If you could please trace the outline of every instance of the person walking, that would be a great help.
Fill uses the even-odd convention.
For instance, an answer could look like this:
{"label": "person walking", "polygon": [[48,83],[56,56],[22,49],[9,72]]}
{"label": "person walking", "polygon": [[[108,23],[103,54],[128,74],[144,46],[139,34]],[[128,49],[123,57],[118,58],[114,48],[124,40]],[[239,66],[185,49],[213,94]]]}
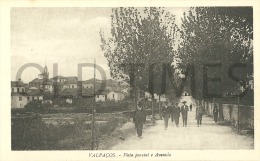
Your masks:
{"label": "person walking", "polygon": [[192,111],[192,102],[190,105],[190,111]]}
{"label": "person walking", "polygon": [[218,108],[216,104],[214,104],[213,113],[213,115],[215,123],[217,123],[218,119]]}
{"label": "person walking", "polygon": [[180,106],[179,108],[177,101],[173,109],[173,115],[176,127],[177,126],[178,128],[179,124],[180,110]]}
{"label": "person walking", "polygon": [[199,127],[202,123],[203,107],[202,109],[202,107],[200,103],[196,108],[196,112],[197,126]]}
{"label": "person walking", "polygon": [[173,108],[173,104],[169,102],[168,104],[169,112],[169,116],[171,119],[172,124],[174,120]]}
{"label": "person walking", "polygon": [[168,127],[168,122],[170,115],[171,111],[170,110],[170,106],[169,108],[168,104],[164,103],[162,109],[163,116],[165,129],[166,131]]}
{"label": "person walking", "polygon": [[143,125],[146,121],[146,113],[143,105],[142,102],[139,101],[136,109],[134,115],[133,120],[135,124],[135,129],[136,127],[138,137],[140,138],[142,137]]}
{"label": "person walking", "polygon": [[181,107],[181,111],[183,122],[183,128],[184,126],[187,127],[187,123],[188,111],[189,110],[187,104],[186,106],[186,101],[181,102],[183,103],[183,106]]}

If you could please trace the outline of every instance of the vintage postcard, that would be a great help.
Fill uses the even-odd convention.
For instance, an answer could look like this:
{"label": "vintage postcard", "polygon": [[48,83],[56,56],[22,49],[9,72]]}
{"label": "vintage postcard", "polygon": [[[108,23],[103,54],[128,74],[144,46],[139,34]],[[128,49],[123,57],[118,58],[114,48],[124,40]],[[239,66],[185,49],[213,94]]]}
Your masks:
{"label": "vintage postcard", "polygon": [[257,89],[259,50],[259,25],[260,3],[256,1],[154,1],[43,1],[39,0],[23,1],[6,1],[1,2],[1,35],[1,93],[0,160],[7,161],[69,161],[106,160],[242,160],[254,161],[259,160],[259,110],[255,107],[259,105]]}

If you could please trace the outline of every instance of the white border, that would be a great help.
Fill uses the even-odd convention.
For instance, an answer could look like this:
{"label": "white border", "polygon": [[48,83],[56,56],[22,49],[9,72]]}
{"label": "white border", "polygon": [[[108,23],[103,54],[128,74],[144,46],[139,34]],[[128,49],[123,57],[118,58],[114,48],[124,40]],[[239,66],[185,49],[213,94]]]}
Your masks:
{"label": "white border", "polygon": [[[10,44],[10,8],[13,7],[125,7],[130,6],[137,7],[152,6],[175,7],[206,6],[253,6],[254,12],[254,57],[255,107],[255,150],[171,150],[172,158],[140,158],[137,160],[237,160],[260,160],[259,133],[259,117],[260,112],[258,108],[260,104],[258,99],[256,99],[259,94],[259,84],[257,84],[259,77],[258,67],[259,57],[258,53],[259,53],[259,33],[260,25],[259,27],[260,1],[255,0],[233,1],[221,0],[211,1],[187,0],[179,1],[175,0],[169,1],[164,0],[158,1],[153,1],[137,0],[133,1],[127,0],[112,0],[82,1],[78,0],[72,1],[66,1],[58,0],[54,1],[26,0],[14,0],[6,1],[2,0],[0,3],[0,19],[1,23],[0,30],[0,38],[1,42],[0,47],[0,62],[1,66],[0,71],[1,75],[0,92],[0,137],[0,161],[7,161],[17,160],[22,161],[33,161],[40,160],[38,161],[83,160],[135,160],[130,158],[88,158],[88,151],[15,151],[11,151],[11,135],[10,92],[11,69]],[[154,150],[148,151],[138,151],[131,150],[127,151],[133,153],[148,152],[152,153],[159,152]],[[108,153],[115,152],[123,153],[123,151],[102,151],[103,153],[108,152]],[[159,151],[162,152],[170,152],[168,151]]]}

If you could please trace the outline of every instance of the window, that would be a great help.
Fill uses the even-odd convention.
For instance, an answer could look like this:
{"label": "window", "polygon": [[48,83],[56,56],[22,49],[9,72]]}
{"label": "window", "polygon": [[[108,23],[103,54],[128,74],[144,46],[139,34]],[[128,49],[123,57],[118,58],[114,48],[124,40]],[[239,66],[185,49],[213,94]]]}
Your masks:
{"label": "window", "polygon": [[72,85],[72,88],[74,88],[74,85]]}
{"label": "window", "polygon": [[20,88],[17,88],[17,91],[20,92]]}
{"label": "window", "polygon": [[97,95],[97,98],[99,98],[99,95]]}
{"label": "window", "polygon": [[113,97],[114,99],[114,95],[113,93]]}
{"label": "window", "polygon": [[14,92],[14,88],[12,88],[12,92]]}
{"label": "window", "polygon": [[19,101],[22,101],[22,97],[19,97]]}
{"label": "window", "polygon": [[30,99],[30,97],[27,97],[27,101],[31,100]]}
{"label": "window", "polygon": [[22,88],[22,92],[25,92],[24,89],[25,88]]}

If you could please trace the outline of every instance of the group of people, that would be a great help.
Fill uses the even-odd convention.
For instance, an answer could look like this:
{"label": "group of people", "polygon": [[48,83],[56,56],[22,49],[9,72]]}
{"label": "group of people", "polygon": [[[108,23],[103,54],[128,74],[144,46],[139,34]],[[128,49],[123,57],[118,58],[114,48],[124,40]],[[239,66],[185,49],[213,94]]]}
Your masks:
{"label": "group of people", "polygon": [[[187,121],[189,108],[186,104],[186,101],[181,102],[184,104],[180,107],[178,105],[179,103],[177,102],[173,105],[174,104],[168,101],[169,102],[163,104],[162,111],[162,115],[164,120],[165,130],[168,128],[168,121],[170,117],[171,119],[171,121],[174,122],[177,127],[179,126],[179,121],[180,115],[182,116],[183,126],[183,127],[187,127]],[[190,111],[192,108],[192,104],[190,107]]]}
{"label": "group of people", "polygon": [[[164,120],[165,130],[167,130],[168,126],[169,119],[171,119],[171,122],[174,122],[177,128],[178,126],[179,128],[179,119],[182,115],[183,127],[187,127],[188,111],[192,111],[192,105],[191,103],[189,108],[188,105],[185,104],[188,102],[184,101],[183,100],[182,105],[180,108],[178,102],[172,102],[168,101],[164,103],[163,102],[162,111],[162,115]],[[146,114],[143,103],[140,101],[137,106],[136,110],[134,114],[133,121],[134,121],[137,132],[138,137],[142,137],[143,124],[146,122]],[[201,102],[199,102],[196,106],[196,115],[197,125],[198,127],[202,125],[202,117],[204,112],[203,107]],[[218,109],[214,104],[213,115],[215,123],[217,122],[218,114]]]}

